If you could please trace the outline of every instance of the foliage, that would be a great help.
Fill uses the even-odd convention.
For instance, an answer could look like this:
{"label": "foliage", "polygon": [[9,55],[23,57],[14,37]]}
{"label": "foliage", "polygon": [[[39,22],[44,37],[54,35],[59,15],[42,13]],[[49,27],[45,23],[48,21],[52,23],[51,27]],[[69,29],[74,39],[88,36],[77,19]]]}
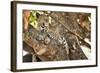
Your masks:
{"label": "foliage", "polygon": [[38,28],[37,16],[36,15],[37,11],[31,11],[30,14],[29,20],[29,24],[33,26],[34,28],[38,29]]}

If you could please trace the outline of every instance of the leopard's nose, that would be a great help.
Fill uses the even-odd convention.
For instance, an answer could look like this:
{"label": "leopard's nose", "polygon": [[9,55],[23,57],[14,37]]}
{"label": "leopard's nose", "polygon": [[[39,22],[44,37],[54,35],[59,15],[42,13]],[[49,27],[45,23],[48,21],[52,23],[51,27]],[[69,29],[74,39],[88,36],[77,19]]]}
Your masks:
{"label": "leopard's nose", "polygon": [[41,27],[44,28],[45,26],[44,22],[43,24],[42,22]]}

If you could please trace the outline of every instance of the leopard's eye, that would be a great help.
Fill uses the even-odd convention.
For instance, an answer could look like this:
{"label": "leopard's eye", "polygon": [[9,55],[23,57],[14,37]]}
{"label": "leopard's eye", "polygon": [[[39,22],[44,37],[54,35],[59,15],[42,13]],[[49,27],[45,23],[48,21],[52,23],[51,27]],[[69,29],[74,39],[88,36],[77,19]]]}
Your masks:
{"label": "leopard's eye", "polygon": [[45,26],[44,22],[42,25]]}

